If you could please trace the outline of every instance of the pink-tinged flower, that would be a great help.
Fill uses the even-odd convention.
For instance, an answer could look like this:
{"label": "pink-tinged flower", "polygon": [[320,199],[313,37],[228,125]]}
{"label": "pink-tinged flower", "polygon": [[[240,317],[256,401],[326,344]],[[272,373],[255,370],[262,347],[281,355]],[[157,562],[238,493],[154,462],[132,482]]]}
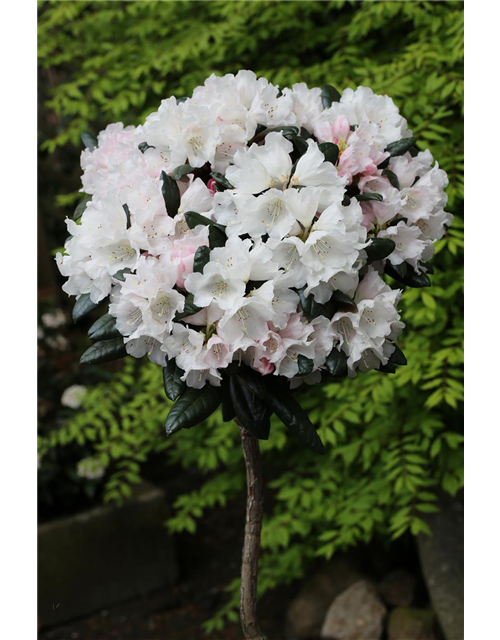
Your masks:
{"label": "pink-tinged flower", "polygon": [[215,187],[216,181],[212,178],[208,181],[207,186],[209,190],[210,190],[212,194],[215,194],[216,190]]}
{"label": "pink-tinged flower", "polygon": [[334,122],[332,126],[331,133],[333,140],[335,144],[342,142],[345,144],[350,133],[350,126],[348,121],[345,116],[339,116]]}
{"label": "pink-tinged flower", "polygon": [[254,361],[253,368],[263,375],[267,375],[273,373],[274,369],[275,369],[275,365],[266,358],[264,356],[258,360]]}
{"label": "pink-tinged flower", "polygon": [[180,288],[185,288],[185,280],[193,271],[194,257],[197,249],[201,246],[208,245],[208,227],[203,227],[197,235],[191,234],[174,241],[170,257],[171,262],[177,267],[177,278],[176,285]]}

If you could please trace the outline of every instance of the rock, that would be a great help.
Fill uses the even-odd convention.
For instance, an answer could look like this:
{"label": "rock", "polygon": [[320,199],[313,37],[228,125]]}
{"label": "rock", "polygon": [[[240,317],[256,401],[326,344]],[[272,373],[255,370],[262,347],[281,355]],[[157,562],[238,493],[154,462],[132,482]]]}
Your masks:
{"label": "rock", "polygon": [[435,624],[435,616],[434,612],[430,610],[410,608],[396,608],[390,613],[388,625],[388,640],[436,640],[436,636],[434,632]]}
{"label": "rock", "polygon": [[49,522],[38,527],[38,597],[39,615],[43,625],[56,624],[102,609],[113,604],[145,594],[155,589],[173,586],[177,576],[177,567],[173,540],[163,524],[170,513],[164,491],[145,483],[136,489],[132,497],[122,507],[110,506],[98,507],[70,517]]}
{"label": "rock", "polygon": [[407,607],[412,604],[415,592],[416,582],[414,577],[408,572],[404,570],[398,569],[387,574],[379,585],[379,593],[385,602],[391,606]]}
{"label": "rock", "polygon": [[337,556],[305,582],[298,595],[289,606],[287,613],[287,620],[288,638],[293,639],[303,639],[319,636],[324,619],[329,606],[335,598],[352,584],[363,577],[358,571],[352,561],[343,556]]}
{"label": "rock", "polygon": [[433,536],[418,535],[417,541],[423,572],[433,607],[436,613],[443,632],[447,640],[464,640],[464,537],[463,528],[464,518],[463,493],[457,498],[452,498],[447,494],[441,494],[438,503],[440,513],[427,514],[426,520],[432,532]]}
{"label": "rock", "polygon": [[378,640],[382,637],[383,624],[387,609],[379,598],[373,585],[364,579],[353,584],[336,598],[329,608],[321,630],[321,638],[339,640]]}

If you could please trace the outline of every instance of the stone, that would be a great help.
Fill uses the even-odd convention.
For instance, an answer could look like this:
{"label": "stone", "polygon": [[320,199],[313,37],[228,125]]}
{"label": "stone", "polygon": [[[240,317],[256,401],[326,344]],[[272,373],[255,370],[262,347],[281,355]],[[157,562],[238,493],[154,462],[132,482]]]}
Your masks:
{"label": "stone", "polygon": [[155,589],[168,587],[174,585],[178,573],[173,541],[164,524],[169,514],[165,493],[161,489],[145,484],[136,488],[132,497],[122,506],[103,506],[66,518],[43,524],[38,527],[38,601],[40,621],[44,626],[61,623],[135,597],[142,596]]}
{"label": "stone", "polygon": [[438,505],[441,512],[426,515],[426,521],[432,532],[432,537],[421,534],[416,538],[423,572],[433,608],[436,613],[446,640],[463,640],[464,636],[464,515],[463,492],[456,499],[442,492],[439,497]]}
{"label": "stone", "polygon": [[407,607],[412,604],[415,595],[416,581],[414,577],[406,570],[398,569],[391,572],[385,576],[379,585],[379,593],[386,604],[395,607]]}
{"label": "stone", "polygon": [[418,609],[406,607],[400,607],[391,611],[388,624],[388,640],[436,640],[435,629],[435,624],[436,616],[432,610],[424,609]]}
{"label": "stone", "polygon": [[305,582],[296,598],[291,603],[287,612],[287,635],[290,640],[318,637],[329,606],[335,598],[352,584],[362,578],[354,563],[347,556],[336,556],[309,579]]}
{"label": "stone", "polygon": [[321,630],[320,638],[336,640],[379,640],[382,636],[384,620],[386,615],[386,609],[379,597],[373,584],[364,579],[353,584],[336,598],[329,608]]}

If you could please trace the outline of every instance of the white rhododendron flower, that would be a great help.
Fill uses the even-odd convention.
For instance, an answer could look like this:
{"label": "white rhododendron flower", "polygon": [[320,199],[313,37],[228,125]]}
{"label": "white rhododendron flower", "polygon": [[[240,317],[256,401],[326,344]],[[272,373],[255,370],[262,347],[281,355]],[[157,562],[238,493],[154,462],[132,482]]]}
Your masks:
{"label": "white rhododendron flower", "polygon": [[175,366],[181,384],[198,389],[223,386],[231,372],[244,365],[264,376],[280,377],[290,388],[371,369],[391,371],[399,353],[396,341],[404,326],[397,308],[402,289],[386,284],[384,273],[405,286],[428,286],[428,261],[453,218],[445,211],[447,178],[427,150],[420,152],[406,122],[390,97],[377,95],[369,88],[346,89],[340,96],[332,87],[312,88],[301,82],[283,90],[247,70],[234,75],[212,76],[187,99],[167,98],[138,128],[111,123],[81,155],[85,200],[74,219],[66,220],[70,237],[55,260],[67,280],[63,288],[83,308],[92,308],[109,296],[109,333],[98,337],[118,345],[120,355],[144,356],[163,367]]}

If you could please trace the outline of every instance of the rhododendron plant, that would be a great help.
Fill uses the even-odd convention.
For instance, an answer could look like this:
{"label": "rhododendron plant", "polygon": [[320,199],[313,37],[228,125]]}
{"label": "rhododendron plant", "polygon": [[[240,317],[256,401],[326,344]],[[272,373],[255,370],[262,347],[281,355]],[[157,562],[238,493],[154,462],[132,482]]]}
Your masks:
{"label": "rhododendron plant", "polygon": [[[303,82],[282,90],[247,70],[234,75],[212,76],[188,98],[169,97],[138,128],[111,124],[94,139],[84,136],[87,148],[82,154],[84,200],[67,224],[71,236],[56,259],[62,274],[68,277],[63,290],[76,298],[75,321],[109,299],[108,311],[92,326],[89,336],[96,341],[82,356],[83,363],[98,363],[124,356],[146,357],[164,368],[165,392],[175,403],[166,420],[167,434],[195,426],[222,404],[224,420],[237,420],[242,432],[249,484],[259,491],[258,438],[269,438],[270,417],[274,412],[305,445],[320,453],[324,448],[294,390],[329,379],[350,376],[373,369],[390,374],[407,361],[396,342],[404,326],[397,308],[402,286],[429,287],[434,242],[442,237],[453,216],[445,212],[447,177],[427,150],[421,151],[391,97],[376,95],[368,88],[346,89],[341,96],[331,85],[309,89]],[[245,637],[261,637],[252,608],[243,598],[255,599],[255,576],[245,575],[245,566],[255,564],[258,550],[246,539],[243,568],[242,617]],[[257,542],[260,531],[261,498],[246,513]]]}

